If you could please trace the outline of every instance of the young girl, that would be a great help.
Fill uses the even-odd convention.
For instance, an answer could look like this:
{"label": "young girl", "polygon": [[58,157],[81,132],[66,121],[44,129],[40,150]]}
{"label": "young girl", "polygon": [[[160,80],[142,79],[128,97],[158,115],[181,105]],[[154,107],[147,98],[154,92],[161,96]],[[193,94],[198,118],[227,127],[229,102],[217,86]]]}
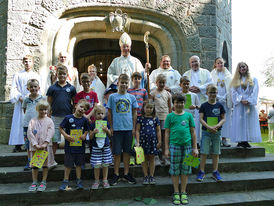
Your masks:
{"label": "young girl", "polygon": [[96,105],[98,106],[95,106],[93,112],[94,112],[96,121],[95,122],[91,124],[91,129],[90,136],[92,149],[90,162],[94,170],[95,181],[93,185],[92,184],[92,189],[98,189],[100,185],[100,179],[99,181],[100,173],[100,169],[102,166],[103,170],[103,188],[109,188],[110,186],[107,179],[108,179],[108,167],[112,162],[112,156],[110,148],[110,142],[108,137],[112,134],[111,133],[109,125],[105,126],[102,127],[103,132],[106,133],[106,137],[96,137],[96,134],[100,132],[98,128],[96,128],[96,122],[99,121],[103,121],[108,122],[104,120],[105,114],[105,110],[104,106],[100,105]]}
{"label": "young girl", "polygon": [[[145,158],[145,162],[142,163],[142,165],[144,176],[143,183],[144,185],[151,184],[155,184],[154,174],[155,168],[155,157],[158,153],[157,149],[159,149],[161,145],[161,136],[160,123],[157,117],[155,117],[155,106],[152,100],[145,100],[142,109],[142,116],[141,116],[137,118],[136,131],[136,145],[137,147],[141,146],[144,150]],[[149,169],[149,177],[148,174],[148,167]]]}
{"label": "young girl", "polygon": [[54,134],[54,124],[51,118],[47,117],[47,114],[49,110],[49,105],[47,101],[41,100],[41,101],[37,103],[36,109],[38,113],[38,117],[36,117],[30,120],[28,127],[27,136],[29,139],[30,143],[31,159],[35,153],[36,150],[46,150],[49,152],[48,157],[45,162],[43,166],[43,176],[42,181],[38,188],[38,181],[37,183],[38,173],[38,168],[36,167],[32,167],[32,174],[33,182],[29,189],[30,192],[38,191],[41,192],[45,190],[46,188],[46,183],[48,172],[48,163],[53,161],[52,160],[53,158],[53,154],[52,147],[49,146],[52,144],[52,138]]}
{"label": "young girl", "polygon": [[[166,76],[162,74],[159,74],[156,79],[156,84],[157,88],[151,92],[151,96],[155,103],[156,116],[159,118],[160,122],[161,133],[162,143],[162,152],[164,152],[165,151],[164,136],[165,135],[164,124],[166,117],[171,111],[171,98],[172,98],[171,94],[167,91],[165,90],[166,82]],[[169,160],[165,158],[162,159],[164,164],[169,164]]]}
{"label": "young girl", "polygon": [[224,61],[223,58],[219,57],[215,59],[214,68],[211,73],[214,84],[216,85],[218,89],[217,100],[219,102],[224,106],[226,113],[226,120],[223,126],[222,127],[221,133],[222,139],[222,146],[226,147],[230,147],[230,146],[227,142],[226,138],[230,138],[231,120],[231,112],[232,104],[230,91],[231,75],[231,74],[224,65]]}
{"label": "young girl", "polygon": [[251,77],[248,66],[245,62],[240,62],[237,66],[234,76],[231,82],[231,92],[233,105],[231,133],[231,140],[234,142],[238,142],[238,147],[249,148],[252,146],[247,142],[261,142],[261,134],[259,122],[259,117],[258,112],[256,108],[258,99],[258,92],[259,88],[257,79]]}

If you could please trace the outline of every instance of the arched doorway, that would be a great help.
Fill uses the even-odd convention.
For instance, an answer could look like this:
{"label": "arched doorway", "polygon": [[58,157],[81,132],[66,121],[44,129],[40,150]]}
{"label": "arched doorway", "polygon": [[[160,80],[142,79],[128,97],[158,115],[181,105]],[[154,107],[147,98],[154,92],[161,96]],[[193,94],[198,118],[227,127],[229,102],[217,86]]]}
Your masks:
{"label": "arched doorway", "polygon": [[[89,65],[93,64],[97,67],[97,71],[98,75],[104,84],[106,85],[107,79],[107,70],[113,59],[121,54],[119,46],[119,39],[103,39],[97,38],[95,39],[86,39],[79,41],[75,47],[73,55],[74,61],[74,67],[78,68],[79,74],[86,72]],[[140,41],[133,40],[132,43],[131,55],[136,57],[140,60],[143,65],[145,65],[146,61],[145,45],[144,42]],[[157,56],[155,48],[151,44],[149,49],[150,55],[151,70],[156,69],[157,65]]]}

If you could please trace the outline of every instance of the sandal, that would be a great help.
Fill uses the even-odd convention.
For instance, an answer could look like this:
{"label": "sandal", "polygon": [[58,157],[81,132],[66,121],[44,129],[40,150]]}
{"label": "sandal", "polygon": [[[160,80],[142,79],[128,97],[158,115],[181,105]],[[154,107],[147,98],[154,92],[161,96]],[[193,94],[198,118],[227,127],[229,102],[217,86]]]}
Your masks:
{"label": "sandal", "polygon": [[174,192],[173,197],[172,203],[175,205],[180,205],[181,203],[180,197],[179,193],[175,193]]}
{"label": "sandal", "polygon": [[181,193],[181,202],[184,206],[185,205],[189,203],[187,193]]}

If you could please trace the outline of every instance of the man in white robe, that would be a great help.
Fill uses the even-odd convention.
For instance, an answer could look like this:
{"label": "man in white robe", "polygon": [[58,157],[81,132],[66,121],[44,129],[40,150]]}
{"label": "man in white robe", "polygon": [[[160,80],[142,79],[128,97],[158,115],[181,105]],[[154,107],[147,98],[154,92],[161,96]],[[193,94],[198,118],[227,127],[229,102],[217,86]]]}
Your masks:
{"label": "man in white robe", "polygon": [[22,103],[27,96],[29,95],[29,91],[27,89],[27,83],[29,79],[36,79],[40,82],[38,83],[41,84],[41,80],[40,76],[36,73],[32,71],[33,67],[33,58],[31,55],[27,55],[23,58],[23,62],[25,69],[21,71],[20,71],[14,75],[10,93],[10,99],[11,103],[15,104],[14,109],[12,121],[10,134],[9,141],[9,145],[16,145],[12,152],[18,152],[22,151],[21,147],[24,143],[23,128],[22,124],[23,122],[24,115],[22,107]]}
{"label": "man in white robe", "polygon": [[[190,57],[189,62],[191,69],[185,72],[183,75],[188,77],[190,81],[190,87],[189,91],[197,94],[198,98],[199,98],[200,104],[202,104],[207,101],[206,88],[208,85],[213,83],[213,81],[210,72],[206,69],[200,68],[200,59],[199,57],[194,55],[195,56]],[[195,120],[197,140],[198,144],[200,141],[200,127],[199,112],[197,109],[195,115]]]}
{"label": "man in white robe", "polygon": [[159,74],[163,74],[165,75],[167,80],[165,89],[173,94],[177,93],[181,91],[180,84],[180,80],[181,76],[179,72],[178,71],[173,69],[171,65],[171,60],[169,56],[167,55],[165,55],[161,57],[160,66],[158,69],[152,71],[152,72],[149,77],[150,84],[150,88],[151,90],[156,89],[156,79]]}
{"label": "man in white robe", "polygon": [[[138,72],[144,76],[145,77],[146,77],[145,72],[145,70],[142,64],[139,59],[130,55],[131,47],[132,42],[130,37],[125,31],[121,36],[119,42],[120,47],[121,51],[121,56],[114,59],[110,65],[107,72],[107,88],[112,84],[118,85],[117,84],[117,80],[120,74],[127,74],[131,79],[131,75],[135,72]],[[145,68],[148,69],[151,67],[149,63],[146,63]],[[144,88],[144,79],[142,79],[141,87]]]}
{"label": "man in white robe", "polygon": [[[68,57],[69,56],[67,52],[63,51],[60,51],[58,55],[58,61],[57,66],[59,65],[63,65],[67,67],[68,69],[68,74],[67,81],[72,85],[75,87],[77,92],[80,91],[80,87],[78,71],[77,68],[74,67],[70,65]],[[50,71],[47,79],[47,83],[46,90],[57,81],[57,75],[56,71],[57,67],[55,66],[50,66],[49,69]]]}

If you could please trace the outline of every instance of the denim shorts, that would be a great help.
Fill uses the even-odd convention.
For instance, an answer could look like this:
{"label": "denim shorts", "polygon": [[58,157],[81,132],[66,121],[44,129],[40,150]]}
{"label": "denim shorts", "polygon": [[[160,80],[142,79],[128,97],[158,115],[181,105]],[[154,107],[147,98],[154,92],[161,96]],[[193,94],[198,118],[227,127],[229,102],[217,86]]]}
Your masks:
{"label": "denim shorts", "polygon": [[65,117],[57,117],[53,116],[51,117],[55,127],[55,133],[52,139],[52,142],[59,143],[61,142],[61,134],[59,129],[60,125],[64,118]]}
{"label": "denim shorts", "polygon": [[24,141],[25,147],[28,151],[29,150],[30,142],[28,138],[27,137],[27,133],[28,127],[23,127],[24,137]]}
{"label": "denim shorts", "polygon": [[192,146],[190,145],[185,145],[181,146],[177,145],[171,145],[169,146],[170,150],[170,165],[169,174],[173,176],[183,175],[187,175],[192,173],[192,169],[191,166],[185,165],[183,163],[185,156],[192,153]]}
{"label": "denim shorts", "polygon": [[202,135],[201,142],[200,153],[203,154],[211,154],[220,155],[221,153],[220,147],[221,137],[221,131],[219,131],[215,133],[209,132],[205,130],[202,130]]}
{"label": "denim shorts", "polygon": [[85,153],[65,153],[64,158],[64,166],[67,168],[71,168],[75,165],[76,166],[81,166],[85,164]]}
{"label": "denim shorts", "polygon": [[129,153],[131,152],[132,138],[133,138],[131,129],[130,131],[115,131],[113,132],[112,143],[112,153],[115,155],[120,155],[122,152]]}

